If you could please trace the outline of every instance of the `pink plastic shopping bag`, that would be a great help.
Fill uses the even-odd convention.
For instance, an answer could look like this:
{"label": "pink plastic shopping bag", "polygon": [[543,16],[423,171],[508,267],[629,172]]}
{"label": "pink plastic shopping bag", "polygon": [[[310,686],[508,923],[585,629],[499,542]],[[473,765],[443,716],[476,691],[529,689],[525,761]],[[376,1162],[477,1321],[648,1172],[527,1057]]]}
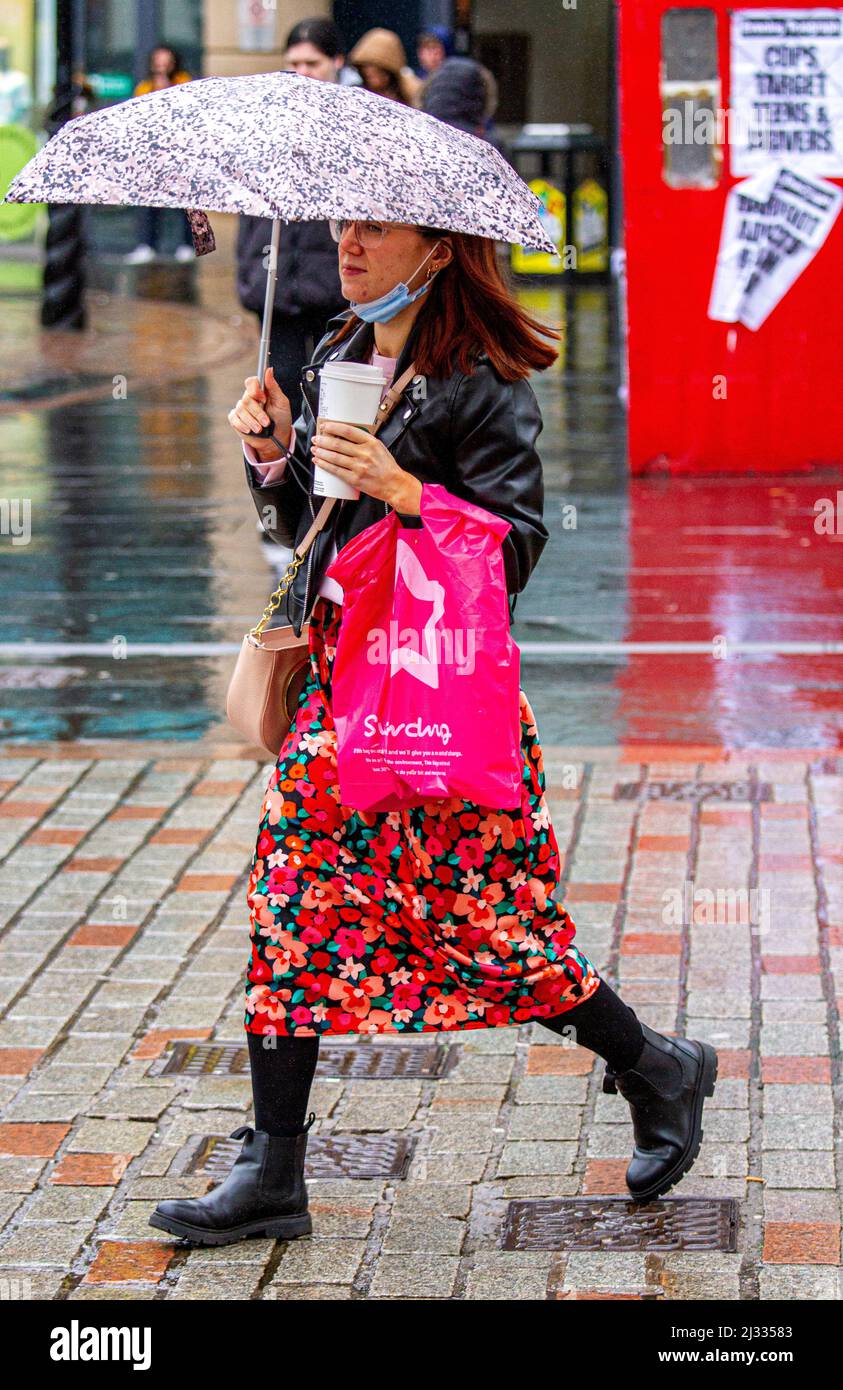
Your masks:
{"label": "pink plastic shopping bag", "polygon": [[453,797],[501,810],[520,806],[522,773],[520,739],[520,653],[510,633],[502,541],[511,527],[506,520],[454,495],[440,485],[423,484],[420,528],[404,527],[394,512],[355,536],[342,549],[326,572],[344,588],[344,602],[332,677],[332,703],[336,732],[340,798],[343,805],[362,811],[388,811]]}

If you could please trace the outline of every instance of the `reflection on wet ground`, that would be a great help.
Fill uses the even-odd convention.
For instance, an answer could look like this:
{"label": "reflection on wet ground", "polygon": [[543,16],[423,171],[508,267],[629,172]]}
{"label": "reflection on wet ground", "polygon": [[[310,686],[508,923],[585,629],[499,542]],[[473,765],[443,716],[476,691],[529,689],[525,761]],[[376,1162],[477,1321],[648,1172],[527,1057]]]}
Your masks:
{"label": "reflection on wet ground", "polygon": [[[5,499],[1,559],[5,603],[0,618],[0,725],[7,740],[198,737],[216,731],[225,738],[224,689],[243,631],[255,621],[274,583],[242,478],[239,451],[225,417],[255,363],[256,326],[237,306],[223,235],[219,254],[200,267],[198,306],[122,302],[123,332],[79,345],[78,362],[99,386],[91,399],[51,398],[49,378],[40,370],[40,398],[6,402],[0,449],[0,498]],[[605,745],[620,742],[827,748],[843,744],[843,655],[786,648],[842,641],[843,496],[837,536],[815,530],[815,503],[843,487],[840,477],[627,479],[613,291],[587,287],[574,291],[524,289],[521,298],[542,316],[565,325],[565,345],[557,365],[533,381],[546,423],[540,441],[546,472],[546,518],[552,538],[517,608],[514,634],[522,649],[522,677],[545,744]],[[24,360],[34,380],[41,341],[35,301],[13,301],[17,343],[5,342],[5,385],[20,381]],[[124,376],[123,391],[103,392],[103,381]],[[57,379],[74,371],[73,360],[53,364]],[[761,652],[735,650],[746,642],[763,644]],[[642,641],[660,649],[636,652]]]}

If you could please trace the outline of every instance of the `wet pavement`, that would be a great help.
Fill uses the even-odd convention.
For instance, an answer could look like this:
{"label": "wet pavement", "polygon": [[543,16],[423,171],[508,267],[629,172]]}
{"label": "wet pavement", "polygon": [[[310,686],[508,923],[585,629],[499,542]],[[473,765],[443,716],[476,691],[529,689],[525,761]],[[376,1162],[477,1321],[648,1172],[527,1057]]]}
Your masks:
{"label": "wet pavement", "polygon": [[43,759],[19,753],[0,758],[0,909],[3,1017],[0,1021],[0,1296],[6,1299],[433,1299],[840,1300],[841,1181],[834,1154],[843,1000],[843,762],[812,762],[786,751],[771,759],[627,761],[610,749],[586,762],[547,760],[548,803],[564,863],[560,892],[577,924],[577,943],[650,1027],[711,1042],[719,1056],[718,1084],[705,1108],[703,1145],[691,1172],[661,1200],[631,1203],[623,1179],[634,1141],[627,1102],[602,1092],[603,1063],[574,1040],[534,1024],[423,1036],[327,1037],[321,1041],[305,1167],[314,1234],[291,1242],[258,1239],[212,1250],[186,1246],[147,1224],[159,1199],[199,1195],[224,1176],[237,1153],[231,1132],[250,1120],[250,1083],[242,1019],[247,957],[246,874],[267,767],[244,755],[193,758],[182,743],[166,758],[118,751],[95,758],[79,743],[71,755],[45,746]]}
{"label": "wet pavement", "polygon": [[[221,711],[226,680],[244,630],[254,622],[275,582],[243,483],[238,446],[224,418],[256,360],[257,324],[235,301],[230,254],[232,228],[219,218],[219,251],[199,262],[194,304],[125,300],[97,292],[91,296],[91,329],[83,335],[43,334],[34,300],[5,300],[8,323],[0,381],[0,496],[29,506],[30,539],[4,534],[0,557],[5,602],[0,622],[0,731],[15,743],[99,738],[221,740],[231,738]],[[590,287],[568,292],[529,288],[521,296],[536,311],[566,329],[560,362],[533,380],[546,424],[540,441],[546,473],[546,518],[552,538],[517,607],[514,634],[522,650],[522,677],[546,744],[582,747],[674,743],[707,748],[784,747],[834,751],[843,739],[843,505],[837,534],[818,534],[814,524],[817,499],[835,499],[840,478],[627,479],[625,468],[613,291]]]}

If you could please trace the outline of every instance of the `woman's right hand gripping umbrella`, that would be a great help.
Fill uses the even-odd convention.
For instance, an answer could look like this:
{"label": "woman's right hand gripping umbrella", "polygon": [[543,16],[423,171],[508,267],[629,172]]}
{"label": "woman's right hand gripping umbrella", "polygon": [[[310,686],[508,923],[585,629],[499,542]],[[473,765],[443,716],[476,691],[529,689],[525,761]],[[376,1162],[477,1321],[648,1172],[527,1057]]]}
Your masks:
{"label": "woman's right hand gripping umbrella", "polygon": [[260,437],[260,432],[268,423],[272,425],[275,438],[286,444],[290,436],[292,425],[292,414],[289,400],[277,382],[272,368],[268,367],[265,372],[263,388],[257,376],[246,377],[244,385],[244,392],[228,415],[228,422],[249,444],[263,463],[270,463],[282,457],[284,451],[269,437]]}

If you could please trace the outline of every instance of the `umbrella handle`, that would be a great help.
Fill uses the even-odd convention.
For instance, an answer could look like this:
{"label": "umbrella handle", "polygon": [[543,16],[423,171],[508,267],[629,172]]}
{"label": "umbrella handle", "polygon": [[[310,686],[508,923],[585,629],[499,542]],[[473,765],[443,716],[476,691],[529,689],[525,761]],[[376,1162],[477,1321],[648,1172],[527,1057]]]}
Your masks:
{"label": "umbrella handle", "polygon": [[[270,338],[274,307],[275,290],[277,278],[277,264],[280,239],[280,219],[273,219],[270,247],[270,253],[265,292],[257,372],[259,383],[263,387],[265,373],[269,357]],[[255,433],[260,437],[266,438],[272,435],[275,426],[271,423]]]}

